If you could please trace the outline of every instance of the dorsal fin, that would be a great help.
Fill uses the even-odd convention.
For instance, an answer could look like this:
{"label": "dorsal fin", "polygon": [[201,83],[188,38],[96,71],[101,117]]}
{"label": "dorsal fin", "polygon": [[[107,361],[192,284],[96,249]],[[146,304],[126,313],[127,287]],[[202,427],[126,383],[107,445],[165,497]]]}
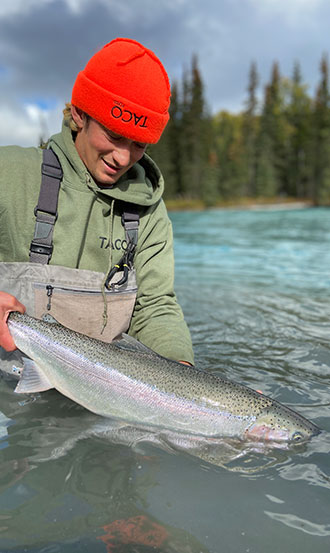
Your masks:
{"label": "dorsal fin", "polygon": [[139,341],[125,333],[120,334],[120,338],[112,342],[112,344],[119,348],[134,352],[141,352],[148,353],[151,355],[157,356],[158,354],[156,353],[148,347],[143,344]]}

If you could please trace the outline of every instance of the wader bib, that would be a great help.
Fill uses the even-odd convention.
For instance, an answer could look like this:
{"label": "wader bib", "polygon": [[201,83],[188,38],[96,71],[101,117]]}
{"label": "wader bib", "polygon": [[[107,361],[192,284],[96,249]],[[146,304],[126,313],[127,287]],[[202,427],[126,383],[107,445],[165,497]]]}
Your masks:
{"label": "wader bib", "polygon": [[[27,314],[40,319],[46,313],[51,314],[58,322],[71,329],[106,342],[110,342],[123,332],[128,330],[135,303],[137,291],[136,277],[133,260],[138,234],[139,217],[133,209],[125,209],[122,215],[122,223],[125,229],[127,249],[121,261],[113,267],[106,279],[103,273],[82,269],[74,269],[61,266],[49,265],[53,249],[53,231],[57,216],[57,203],[62,173],[62,169],[56,156],[52,150],[43,150],[42,178],[38,204],[35,209],[36,221],[34,237],[30,247],[30,263],[12,262],[0,263],[0,289],[15,296],[26,308]],[[14,374],[13,365],[21,363],[21,354],[19,350],[9,353],[0,347],[0,357],[1,369]],[[107,323],[105,328],[103,324],[106,301]]]}

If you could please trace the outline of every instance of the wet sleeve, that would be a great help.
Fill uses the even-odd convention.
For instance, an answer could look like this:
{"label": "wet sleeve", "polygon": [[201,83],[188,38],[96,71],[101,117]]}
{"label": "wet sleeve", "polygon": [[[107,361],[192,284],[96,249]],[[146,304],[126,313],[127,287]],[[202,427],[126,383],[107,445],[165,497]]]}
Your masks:
{"label": "wet sleeve", "polygon": [[175,360],[186,361],[193,364],[193,352],[190,333],[185,321],[182,310],[177,300],[174,289],[174,260],[172,227],[164,204],[161,201],[154,211],[148,215],[148,220],[141,233],[135,258],[135,266],[137,274],[138,292],[137,299],[129,331],[131,335],[161,355]]}

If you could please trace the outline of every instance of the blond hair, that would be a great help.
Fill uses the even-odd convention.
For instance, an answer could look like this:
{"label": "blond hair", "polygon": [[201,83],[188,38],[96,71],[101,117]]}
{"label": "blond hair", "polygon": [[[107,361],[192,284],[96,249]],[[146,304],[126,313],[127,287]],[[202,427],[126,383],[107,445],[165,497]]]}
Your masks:
{"label": "blond hair", "polygon": [[[78,127],[72,116],[71,109],[72,104],[70,103],[66,103],[64,108],[63,111],[64,120],[68,122],[70,129],[75,132],[78,132]],[[88,125],[91,118],[86,112],[83,112],[86,118],[87,123]]]}
{"label": "blond hair", "polygon": [[64,108],[63,111],[64,120],[68,122],[69,126],[72,131],[77,132],[78,130],[78,128],[72,116],[71,109],[71,103],[66,103]]}

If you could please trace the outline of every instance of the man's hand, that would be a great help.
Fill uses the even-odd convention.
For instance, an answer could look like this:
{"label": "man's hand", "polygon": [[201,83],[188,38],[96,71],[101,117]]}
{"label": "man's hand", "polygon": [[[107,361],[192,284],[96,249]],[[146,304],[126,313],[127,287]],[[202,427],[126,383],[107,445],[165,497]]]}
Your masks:
{"label": "man's hand", "polygon": [[10,333],[7,325],[7,321],[10,311],[18,311],[21,313],[25,313],[25,306],[18,301],[15,297],[9,294],[4,292],[0,292],[0,346],[4,348],[8,352],[15,350],[16,346]]}

